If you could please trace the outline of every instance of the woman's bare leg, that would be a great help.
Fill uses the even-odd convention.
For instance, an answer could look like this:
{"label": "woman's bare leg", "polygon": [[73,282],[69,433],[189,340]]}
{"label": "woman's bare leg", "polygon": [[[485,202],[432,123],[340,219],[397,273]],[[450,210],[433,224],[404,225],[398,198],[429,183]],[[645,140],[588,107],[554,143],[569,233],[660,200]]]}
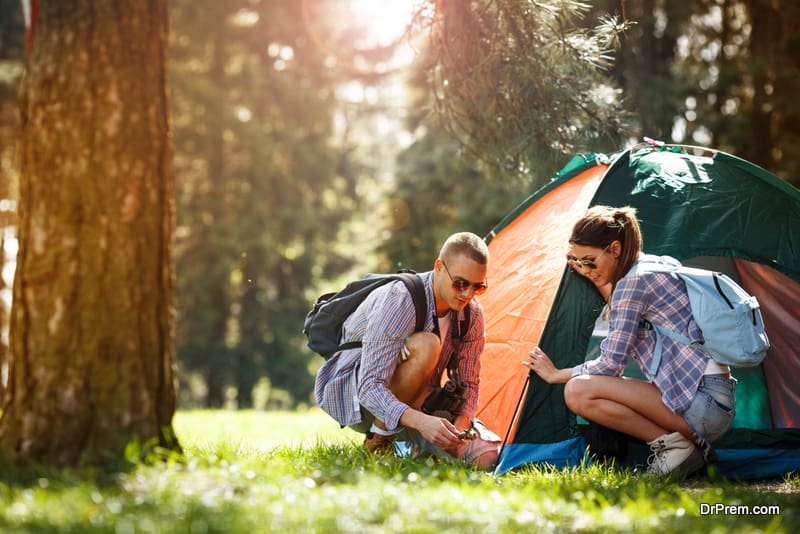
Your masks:
{"label": "woman's bare leg", "polygon": [[565,401],[572,411],[588,420],[648,442],[666,433],[679,432],[692,441],[693,435],[683,417],[673,412],[662,402],[660,390],[651,383],[639,379],[596,375],[579,375],[569,380],[565,388]]}

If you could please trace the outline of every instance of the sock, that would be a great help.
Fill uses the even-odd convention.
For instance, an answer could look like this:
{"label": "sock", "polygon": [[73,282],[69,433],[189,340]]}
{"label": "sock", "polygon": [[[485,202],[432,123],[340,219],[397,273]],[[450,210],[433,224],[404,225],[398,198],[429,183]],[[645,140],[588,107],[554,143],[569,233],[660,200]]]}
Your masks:
{"label": "sock", "polygon": [[387,430],[377,427],[374,423],[371,425],[370,432],[372,433],[384,436],[391,436],[399,432],[401,429],[399,428],[392,431]]}

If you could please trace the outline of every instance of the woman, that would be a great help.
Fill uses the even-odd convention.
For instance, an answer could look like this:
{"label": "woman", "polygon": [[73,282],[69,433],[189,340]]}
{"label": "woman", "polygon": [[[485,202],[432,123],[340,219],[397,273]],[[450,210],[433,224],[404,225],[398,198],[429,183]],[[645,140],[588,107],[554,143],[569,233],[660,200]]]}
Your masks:
{"label": "woman", "polygon": [[[735,413],[734,391],[736,382],[727,367],[714,361],[706,352],[665,337],[662,341],[662,360],[655,375],[649,373],[656,343],[654,330],[646,328],[652,323],[663,325],[702,344],[702,334],[693,318],[684,282],[678,276],[657,272],[636,272],[637,262],[649,260],[647,255],[641,253],[642,239],[635,209],[630,207],[617,208],[597,206],[590,209],[574,226],[570,240],[571,254],[568,258],[573,268],[600,288],[610,284],[611,290],[608,337],[602,342],[599,357],[572,368],[558,369],[539,347],[534,348],[524,364],[549,384],[565,384],[565,401],[572,411],[588,420],[646,441],[654,453],[648,462],[648,472],[662,475],[674,471],[689,474],[703,467],[709,459],[710,445],[728,429]],[[636,361],[647,380],[621,377],[629,357]]]}

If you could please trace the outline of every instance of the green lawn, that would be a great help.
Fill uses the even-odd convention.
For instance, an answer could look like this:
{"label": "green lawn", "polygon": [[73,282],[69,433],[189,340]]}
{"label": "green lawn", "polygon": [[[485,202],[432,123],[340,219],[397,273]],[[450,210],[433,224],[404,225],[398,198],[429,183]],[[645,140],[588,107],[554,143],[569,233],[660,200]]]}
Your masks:
{"label": "green lawn", "polygon": [[[695,479],[682,483],[643,476],[596,465],[566,470],[527,468],[497,478],[450,462],[371,457],[360,448],[360,436],[339,426],[318,410],[303,413],[192,411],[177,413],[174,426],[184,449],[184,456],[174,455],[157,462],[140,463],[124,473],[103,476],[68,471],[31,477],[0,473],[0,532],[106,532],[110,533],[393,532],[425,533],[518,532],[800,532],[800,479],[795,477],[767,485],[733,484],[721,480]],[[751,512],[764,505],[765,515],[744,514],[744,505]],[[739,507],[716,511],[718,506]]]}
{"label": "green lawn", "polygon": [[179,411],[174,420],[174,428],[182,444],[185,448],[202,450],[216,443],[227,442],[240,444],[243,448],[265,450],[280,446],[290,447],[316,445],[318,439],[327,442],[351,442],[359,438],[358,434],[348,429],[340,429],[338,423],[322,411],[316,408],[301,414],[294,412],[221,411],[196,410],[190,411]]}

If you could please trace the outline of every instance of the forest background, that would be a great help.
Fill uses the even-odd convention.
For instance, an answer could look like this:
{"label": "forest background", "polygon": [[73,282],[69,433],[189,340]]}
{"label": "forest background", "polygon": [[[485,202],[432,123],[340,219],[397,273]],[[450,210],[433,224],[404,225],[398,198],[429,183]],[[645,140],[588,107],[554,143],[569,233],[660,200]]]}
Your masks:
{"label": "forest background", "polygon": [[[317,295],[367,271],[429,270],[442,240],[453,231],[468,230],[484,236],[513,208],[551,178],[577,152],[614,152],[645,138],[717,148],[752,161],[798,187],[800,183],[800,35],[791,23],[800,16],[800,3],[789,0],[599,0],[591,3],[484,0],[458,2],[393,0],[169,0],[168,85],[174,159],[176,215],[175,250],[175,345],[180,407],[289,408],[312,404],[313,374],[323,361],[305,347],[302,320]],[[7,378],[9,308],[14,274],[16,201],[19,193],[15,151],[19,122],[18,90],[26,59],[25,19],[20,0],[0,0],[0,216],[3,274],[0,284],[0,392]]]}

